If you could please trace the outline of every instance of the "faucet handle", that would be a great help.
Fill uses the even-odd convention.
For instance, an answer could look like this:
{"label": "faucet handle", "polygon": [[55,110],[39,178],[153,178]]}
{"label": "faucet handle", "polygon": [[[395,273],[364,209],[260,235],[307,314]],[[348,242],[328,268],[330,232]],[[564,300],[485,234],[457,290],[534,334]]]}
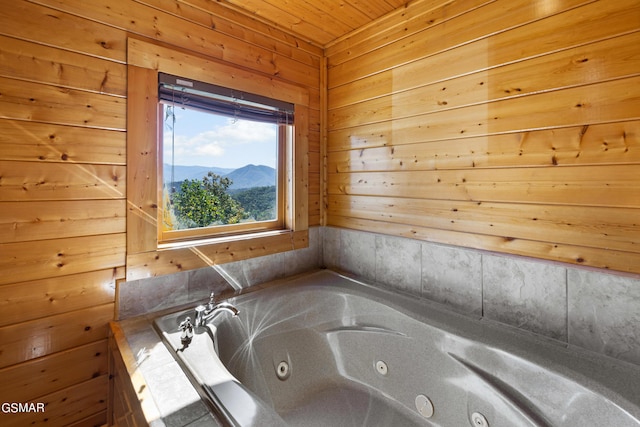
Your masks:
{"label": "faucet handle", "polygon": [[181,343],[184,345],[188,345],[191,341],[193,337],[193,325],[190,317],[186,317],[184,321],[179,324],[179,328],[181,332]]}
{"label": "faucet handle", "polygon": [[198,305],[195,309],[195,321],[194,326],[198,327],[203,325],[204,319],[206,315],[207,308],[203,305]]}
{"label": "faucet handle", "polygon": [[215,295],[214,291],[211,291],[210,294],[209,301],[209,305],[212,306],[215,304]]}

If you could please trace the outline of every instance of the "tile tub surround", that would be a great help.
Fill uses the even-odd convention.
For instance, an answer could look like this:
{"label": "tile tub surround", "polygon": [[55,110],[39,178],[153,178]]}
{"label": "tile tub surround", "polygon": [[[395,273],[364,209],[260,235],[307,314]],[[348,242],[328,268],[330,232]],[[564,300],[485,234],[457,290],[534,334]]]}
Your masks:
{"label": "tile tub surround", "polygon": [[454,307],[456,310],[476,316],[481,316],[483,304],[482,297],[482,263],[481,254],[475,251],[443,246],[422,244],[422,266],[426,266],[421,273],[422,295],[427,298]]}
{"label": "tile tub surround", "polygon": [[117,313],[116,318],[120,320],[183,305],[199,303],[208,298],[211,290],[217,295],[239,291],[258,284],[293,275],[319,267],[322,259],[320,232],[319,227],[311,227],[309,231],[309,247],[302,249],[280,253],[188,271],[145,279],[130,281],[119,284],[117,290]]}
{"label": "tile tub surround", "polygon": [[584,268],[553,262],[431,243],[412,239],[332,227],[322,227],[323,265],[345,271],[386,286],[417,295],[442,303],[461,313],[496,321],[622,360],[640,365],[640,277]]}
{"label": "tile tub surround", "polygon": [[[445,245],[392,236],[331,227],[315,227],[310,229],[310,244],[309,248],[220,265],[225,274],[232,278],[235,286],[244,289],[260,283],[293,275],[322,265],[351,273],[372,281],[442,303],[461,313],[493,320],[640,365],[640,294],[640,278],[599,271],[562,264]],[[123,283],[118,288],[118,318],[122,319],[182,305],[199,303],[207,298],[211,289],[219,294],[236,290],[214,267],[192,271]]]}
{"label": "tile tub surround", "polygon": [[640,281],[625,278],[602,273],[596,273],[577,270],[568,270],[568,281],[569,341],[579,346],[624,360],[640,363]]}
{"label": "tile tub surround", "polygon": [[483,313],[488,318],[563,341],[567,341],[567,314],[566,269],[556,265],[496,256],[482,256]]}

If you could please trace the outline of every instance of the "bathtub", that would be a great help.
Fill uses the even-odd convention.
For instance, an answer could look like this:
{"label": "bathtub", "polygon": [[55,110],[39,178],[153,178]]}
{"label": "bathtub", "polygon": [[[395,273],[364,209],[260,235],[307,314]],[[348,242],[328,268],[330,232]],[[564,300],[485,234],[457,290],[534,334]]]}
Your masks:
{"label": "bathtub", "polygon": [[489,321],[477,319],[451,312],[439,305],[416,297],[390,292],[327,270],[323,270],[229,299],[241,312],[236,318],[224,313],[207,326],[196,328],[192,342],[182,345],[177,325],[187,316],[194,317],[192,309],[157,318],[154,325],[205,401],[225,424],[245,426],[468,426],[483,427],[546,426],[613,427],[640,426],[640,367],[578,349]]}

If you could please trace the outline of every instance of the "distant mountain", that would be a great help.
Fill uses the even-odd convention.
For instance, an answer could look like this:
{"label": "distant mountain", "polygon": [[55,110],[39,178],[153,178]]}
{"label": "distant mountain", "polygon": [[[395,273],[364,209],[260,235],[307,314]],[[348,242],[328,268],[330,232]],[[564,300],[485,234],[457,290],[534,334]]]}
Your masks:
{"label": "distant mountain", "polygon": [[[233,168],[225,168],[202,166],[188,166],[174,165],[174,182],[180,182],[189,179],[189,180],[196,179],[202,179],[210,170],[217,174],[223,176],[233,171]],[[170,164],[164,164],[164,175],[170,180],[171,168]]]}
{"label": "distant mountain", "polygon": [[[201,166],[188,166],[174,165],[174,182],[178,183],[185,180],[202,179],[210,170],[221,176],[230,178],[233,182],[229,188],[234,190],[244,188],[249,188],[275,185],[276,170],[267,166],[250,164],[237,169]],[[164,173],[168,179],[170,179],[171,169],[170,165],[164,163]]]}
{"label": "distant mountain", "polygon": [[235,170],[223,176],[231,179],[232,181],[231,189],[249,188],[267,186],[274,186],[276,181],[276,173],[275,169],[267,166],[250,164]]}

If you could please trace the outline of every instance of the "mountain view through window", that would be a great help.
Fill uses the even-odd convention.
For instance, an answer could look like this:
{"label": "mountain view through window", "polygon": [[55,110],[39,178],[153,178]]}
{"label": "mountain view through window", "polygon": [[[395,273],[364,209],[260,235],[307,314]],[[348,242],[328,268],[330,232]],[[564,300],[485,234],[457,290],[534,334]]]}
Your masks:
{"label": "mountain view through window", "polygon": [[176,230],[277,220],[278,214],[277,202],[278,196],[278,154],[280,125],[229,117],[180,106],[163,103],[163,165],[162,170],[163,216],[163,230]]}

